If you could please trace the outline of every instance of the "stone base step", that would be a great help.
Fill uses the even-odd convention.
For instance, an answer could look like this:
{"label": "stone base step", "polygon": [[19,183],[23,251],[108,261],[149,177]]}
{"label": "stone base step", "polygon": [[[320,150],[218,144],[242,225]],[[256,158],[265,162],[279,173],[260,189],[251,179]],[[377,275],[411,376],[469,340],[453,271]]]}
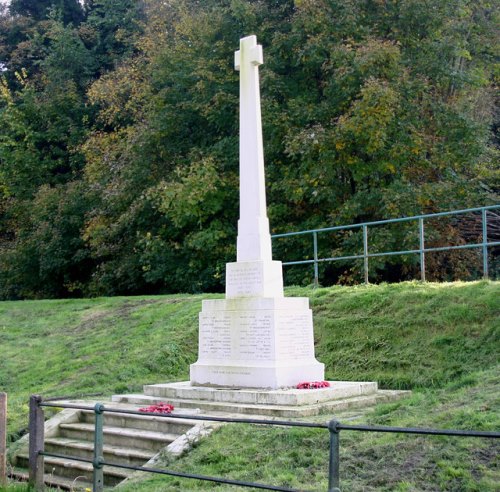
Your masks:
{"label": "stone base step", "polygon": [[[45,484],[50,487],[62,490],[67,490],[73,492],[84,492],[92,489],[92,482],[84,480],[81,476],[74,479],[64,477],[51,474],[45,474],[44,477]],[[28,482],[29,478],[29,473],[27,469],[15,468],[10,474],[10,478],[19,482]]]}
{"label": "stone base step", "polygon": [[[44,458],[45,468],[45,472],[49,471],[48,475],[55,475],[60,477],[71,478],[78,477],[87,482],[91,482],[93,475],[93,467],[91,463],[82,462],[66,458],[60,458],[45,456]],[[121,468],[109,466],[104,466],[104,483],[107,487],[116,485],[131,475],[133,471]],[[22,467],[27,467],[29,459],[28,455],[20,454],[18,457],[19,462]]]}
{"label": "stone base step", "polygon": [[[400,391],[380,390],[375,393],[355,397],[319,402],[314,404],[294,406],[276,405],[263,405],[244,403],[219,402],[198,400],[170,399],[166,402],[173,404],[175,408],[199,408],[202,413],[208,413],[217,412],[258,416],[287,417],[300,417],[313,416],[328,412],[336,412],[348,409],[365,407],[399,399],[410,394],[410,391]],[[136,394],[116,395],[111,398],[113,402],[147,405],[155,404],[165,401],[165,398]],[[182,413],[179,409],[178,413]]]}
{"label": "stone base step", "polygon": [[146,385],[143,388],[144,395],[182,400],[197,400],[246,404],[293,406],[307,405],[360,396],[377,393],[378,388],[377,382],[329,381],[327,387],[303,390],[292,387],[273,390],[265,389],[215,387],[194,385],[188,381],[181,382]]}
{"label": "stone base step", "polygon": [[[130,428],[110,427],[105,426],[103,430],[104,443],[115,446],[130,447],[144,450],[155,450],[167,445],[175,440],[178,436],[177,434],[163,433]],[[61,433],[61,437],[89,441],[93,441],[94,425],[90,423],[71,423],[69,424],[60,424],[59,428]]]}
{"label": "stone base step", "polygon": [[[50,452],[89,459],[93,458],[94,443],[89,441],[82,441],[61,437],[45,438],[45,450]],[[155,453],[155,451],[140,450],[135,448],[123,447],[108,445],[103,445],[103,451],[104,459],[110,462],[121,463],[134,466],[140,466],[149,460]]]}
{"label": "stone base step", "polygon": [[[160,432],[179,436],[183,434],[199,422],[187,419],[175,419],[167,417],[161,417],[150,414],[146,415],[140,415],[113,413],[108,413],[104,412],[104,427],[114,427],[136,429],[147,431]],[[95,423],[95,413],[89,410],[81,411],[81,423]],[[117,407],[112,404],[108,407]],[[138,407],[133,409],[137,411]]]}

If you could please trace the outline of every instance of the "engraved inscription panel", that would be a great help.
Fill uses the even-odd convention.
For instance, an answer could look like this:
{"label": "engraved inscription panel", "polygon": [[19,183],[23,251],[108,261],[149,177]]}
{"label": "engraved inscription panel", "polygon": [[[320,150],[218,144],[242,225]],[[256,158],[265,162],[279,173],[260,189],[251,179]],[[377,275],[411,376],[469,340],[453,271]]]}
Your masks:
{"label": "engraved inscription panel", "polygon": [[247,312],[239,314],[238,318],[239,332],[239,355],[241,359],[258,360],[271,360],[273,356],[272,329],[273,317],[272,313]]}
{"label": "engraved inscription panel", "polygon": [[314,344],[313,335],[312,316],[310,310],[300,311],[284,313],[280,313],[277,317],[276,325],[277,333],[277,356],[290,359],[314,358]]}
{"label": "engraved inscription panel", "polygon": [[238,295],[244,296],[253,294],[260,291],[262,287],[262,267],[258,264],[249,264],[242,268],[239,264],[237,268],[228,268],[226,282],[233,296]]}
{"label": "engraved inscription panel", "polygon": [[231,338],[231,317],[229,313],[220,312],[207,314],[201,313],[200,319],[199,355],[201,359],[230,359],[232,355]]}
{"label": "engraved inscription panel", "polygon": [[210,373],[216,375],[240,375],[247,376],[251,375],[251,371],[247,369],[241,368],[221,368],[219,369],[212,369],[211,368]]}

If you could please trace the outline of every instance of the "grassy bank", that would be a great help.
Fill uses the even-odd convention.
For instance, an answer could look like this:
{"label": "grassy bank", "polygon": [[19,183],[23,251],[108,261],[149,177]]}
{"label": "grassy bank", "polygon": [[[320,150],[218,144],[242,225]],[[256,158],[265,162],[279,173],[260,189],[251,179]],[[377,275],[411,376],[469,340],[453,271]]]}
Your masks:
{"label": "grassy bank", "polygon": [[201,306],[201,297],[189,296],[166,296],[168,297],[102,298],[85,300],[25,301],[0,303],[0,345],[2,349],[2,363],[0,367],[0,388],[9,394],[8,430],[14,434],[26,425],[27,404],[30,393],[38,393],[47,397],[91,393],[109,394],[140,390],[143,384],[185,378],[188,372],[188,365],[196,359],[197,316]]}
{"label": "grassy bank", "polygon": [[[435,284],[408,283],[376,286],[338,287],[321,289],[289,288],[286,295],[310,297],[314,314],[317,358],[326,364],[328,379],[375,380],[384,388],[408,388],[418,390],[409,401],[380,409],[370,417],[374,422],[406,425],[498,429],[498,369],[497,362],[500,344],[500,282],[475,282],[469,283]],[[30,392],[47,396],[74,395],[99,392],[107,395],[140,390],[142,384],[187,379],[189,363],[196,361],[198,316],[202,299],[218,296],[168,296],[51,301],[0,302],[0,390],[9,393],[8,431],[14,440],[27,424],[27,403]],[[347,490],[447,490],[491,490],[492,444],[464,439],[464,444],[446,444],[438,438],[439,447],[422,438],[404,438],[407,459],[393,450],[402,449],[399,436],[346,435],[342,438],[345,448],[344,478],[350,486]],[[237,463],[255,462],[251,479],[266,481],[265,473],[276,483],[291,484],[309,477],[322,487],[325,477],[324,435],[309,437],[296,430],[278,439],[273,431],[226,427],[188,456],[171,465],[203,473],[206,464],[214,474],[246,476]],[[393,478],[398,467],[433,479],[428,484],[458,481],[461,487],[425,488]],[[245,441],[245,451],[226,463],[226,451],[235,435],[235,442]],[[169,490],[185,490],[174,481],[168,484]],[[368,468],[359,474],[359,458]],[[360,488],[362,482],[374,483],[373,488]],[[384,477],[385,482],[377,486],[375,476]],[[273,470],[283,470],[284,476],[273,474]],[[258,465],[260,460],[268,462],[270,466]],[[478,458],[469,460],[470,452]]]}
{"label": "grassy bank", "polygon": [[[328,377],[351,380],[376,380],[382,387],[408,389],[419,387],[438,387],[467,373],[489,367],[497,362],[500,344],[500,282],[489,283],[485,282],[432,284],[408,283],[346,288],[342,287],[319,289],[311,294],[311,303],[314,311],[317,342],[317,357],[326,364]],[[307,295],[306,291],[298,291],[297,295]]]}

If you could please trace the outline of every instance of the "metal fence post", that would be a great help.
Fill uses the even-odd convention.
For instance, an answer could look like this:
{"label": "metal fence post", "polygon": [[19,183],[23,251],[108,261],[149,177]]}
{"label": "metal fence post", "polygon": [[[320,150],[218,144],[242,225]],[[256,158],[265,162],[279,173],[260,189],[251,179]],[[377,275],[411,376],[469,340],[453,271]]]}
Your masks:
{"label": "metal fence post", "polygon": [[421,281],[424,282],[426,281],[425,262],[425,255],[424,226],[424,219],[419,217],[419,239],[420,261]]}
{"label": "metal fence post", "polygon": [[368,246],[368,232],[367,225],[363,225],[363,248],[364,254],[363,252],[364,260],[364,278],[365,284],[369,284],[369,279]]}
{"label": "metal fence post", "polygon": [[102,492],[104,488],[104,477],[102,461],[104,461],[103,454],[103,420],[104,404],[97,403],[94,408],[95,416],[94,450],[93,463],[93,492]]}
{"label": "metal fence post", "polygon": [[7,483],[7,465],[6,461],[7,439],[7,394],[3,392],[0,392],[0,486],[6,487]]}
{"label": "metal fence post", "polygon": [[40,404],[42,400],[41,396],[37,395],[31,395],[29,403],[29,483],[37,492],[44,490],[44,457],[40,453],[44,451],[44,413]]}
{"label": "metal fence post", "polygon": [[318,248],[317,237],[317,233],[315,230],[313,233],[314,260],[314,287],[318,287],[319,285],[319,280],[318,261]]}
{"label": "metal fence post", "polygon": [[339,466],[340,458],[339,454],[340,450],[339,441],[339,435],[340,429],[338,428],[339,422],[334,419],[329,422],[328,427],[330,435],[330,444],[329,467],[329,475],[328,492],[340,492]]}
{"label": "metal fence post", "polygon": [[487,235],[487,210],[483,208],[482,211],[482,243],[483,265],[483,278],[487,280],[489,276],[488,267],[488,253],[487,244],[488,240]]}

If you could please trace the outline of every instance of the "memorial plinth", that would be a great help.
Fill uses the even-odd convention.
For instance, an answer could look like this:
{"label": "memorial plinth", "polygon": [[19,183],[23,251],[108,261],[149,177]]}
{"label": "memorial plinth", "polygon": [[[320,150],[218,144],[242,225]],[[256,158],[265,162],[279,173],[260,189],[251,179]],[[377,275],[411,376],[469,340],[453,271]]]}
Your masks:
{"label": "memorial plinth", "polygon": [[287,298],[283,297],[261,298],[239,298],[203,301],[199,327],[199,360],[191,366],[191,384],[244,388],[268,388],[273,389],[294,386],[303,381],[316,381],[324,379],[324,366],[315,359],[314,352],[312,313],[309,307],[307,298]]}
{"label": "memorial plinth", "polygon": [[199,318],[199,357],[197,362],[191,366],[190,379],[192,386],[216,386],[220,387],[273,389],[294,386],[303,381],[316,381],[324,379],[324,365],[315,360],[312,315],[307,298],[285,298],[283,292],[282,262],[272,260],[270,231],[266,208],[258,68],[263,62],[262,48],[257,45],[255,35],[240,40],[240,49],[235,55],[235,65],[240,74],[240,216],[238,223],[237,262],[226,264],[226,299],[203,301],[202,308]]}

